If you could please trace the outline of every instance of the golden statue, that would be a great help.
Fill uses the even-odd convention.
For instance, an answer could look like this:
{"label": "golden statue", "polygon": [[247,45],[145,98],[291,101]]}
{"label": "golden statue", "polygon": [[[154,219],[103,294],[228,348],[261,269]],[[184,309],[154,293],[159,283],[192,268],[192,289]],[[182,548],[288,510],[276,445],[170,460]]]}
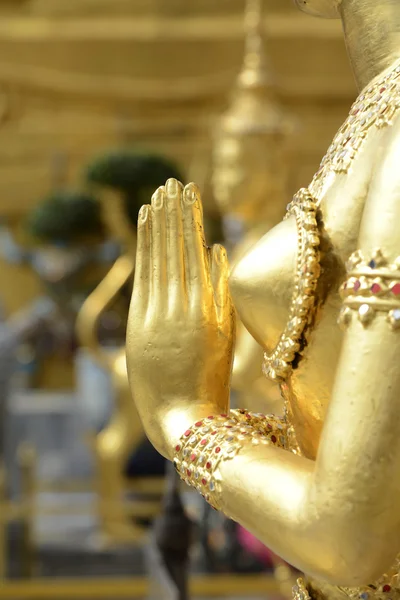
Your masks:
{"label": "golden statue", "polygon": [[141,443],[145,443],[143,428],[132,399],[127,378],[125,348],[110,350],[102,346],[98,336],[98,327],[101,316],[117,300],[125,286],[131,286],[135,270],[136,230],[131,223],[135,221],[142,192],[152,186],[150,181],[163,181],[166,173],[175,173],[176,169],[166,159],[153,155],[137,154],[126,151],[108,153],[94,160],[87,170],[87,177],[101,205],[103,219],[111,238],[118,242],[123,251],[102,281],[83,304],[77,319],[76,328],[80,342],[104,368],[110,372],[116,401],[112,417],[104,429],[97,434],[94,445],[97,462],[97,480],[102,530],[112,540],[127,541],[138,538],[141,529],[135,526],[132,517],[124,508],[124,498],[127,488],[129,461]]}
{"label": "golden statue", "polygon": [[[287,191],[289,136],[292,132],[292,123],[281,108],[277,100],[275,86],[264,50],[264,38],[262,30],[262,0],[247,0],[245,18],[246,39],[243,65],[236,84],[230,105],[220,120],[214,143],[212,180],[215,198],[223,215],[228,218],[226,230],[232,222],[235,238],[240,230],[239,240],[235,239],[230,254],[230,261],[232,265],[239,261],[251,246],[255,243],[282,218],[287,201]],[[278,387],[264,378],[261,371],[263,348],[238,321],[232,384],[232,388],[238,394],[238,401],[252,409],[263,406],[275,411],[280,401]],[[227,246],[232,245],[228,233]]]}
{"label": "golden statue", "polygon": [[109,189],[98,192],[105,221],[113,238],[121,242],[123,251],[103,280],[83,304],[77,318],[76,329],[80,342],[104,368],[110,372],[115,393],[116,405],[111,420],[103,430],[97,434],[94,444],[96,459],[97,479],[102,530],[105,534],[113,539],[130,538],[138,533],[135,529],[131,519],[123,513],[123,498],[126,488],[124,473],[125,466],[133,450],[137,447],[143,436],[143,429],[135,407],[126,384],[127,379],[125,353],[123,348],[110,351],[103,347],[98,338],[98,327],[100,318],[117,297],[123,286],[130,282],[134,273],[136,241],[134,232],[127,224],[122,195],[115,191]]}
{"label": "golden statue", "polygon": [[286,402],[286,415],[282,418],[229,409],[229,394],[234,342],[234,312],[228,289],[229,270],[225,252],[219,245],[208,251],[203,238],[201,201],[196,186],[171,180],[154,194],[150,206],[143,206],[139,216],[136,272],[127,337],[128,375],[141,418],[149,439],[163,455],[173,461],[182,478],[205,496],[208,501],[258,536],[267,546],[306,574],[294,591],[296,599],[331,598],[389,599],[399,597],[400,512],[397,503],[400,480],[400,365],[400,241],[399,162],[400,154],[400,4],[394,0],[297,0],[300,6],[315,14],[341,17],[349,55],[361,91],[308,188],[299,191],[288,206],[286,218],[263,237],[235,267],[229,279],[234,305],[247,328],[265,349],[264,373],[279,383]]}

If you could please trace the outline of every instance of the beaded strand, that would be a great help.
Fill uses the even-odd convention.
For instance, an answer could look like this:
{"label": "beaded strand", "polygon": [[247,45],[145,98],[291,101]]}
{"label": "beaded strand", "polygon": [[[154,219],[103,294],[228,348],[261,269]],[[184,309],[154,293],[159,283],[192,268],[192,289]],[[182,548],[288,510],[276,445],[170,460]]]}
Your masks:
{"label": "beaded strand", "polygon": [[226,414],[211,416],[198,421],[182,435],[175,448],[174,465],[182,480],[194,488],[217,510],[221,510],[220,501],[222,479],[219,470],[221,462],[235,457],[245,446],[254,445],[275,445],[286,449],[286,424],[278,417],[251,413],[242,409],[238,409]]}

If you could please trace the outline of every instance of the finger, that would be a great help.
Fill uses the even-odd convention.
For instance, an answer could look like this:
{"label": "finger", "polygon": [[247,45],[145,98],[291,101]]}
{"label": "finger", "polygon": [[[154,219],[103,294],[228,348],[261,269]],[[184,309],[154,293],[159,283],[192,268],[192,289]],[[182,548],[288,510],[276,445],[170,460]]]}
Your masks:
{"label": "finger", "polygon": [[215,244],[212,249],[211,278],[214,290],[214,295],[217,312],[217,317],[221,320],[226,319],[227,315],[230,311],[231,307],[231,297],[230,297],[228,281],[229,277],[229,263],[225,248],[219,244]]}
{"label": "finger", "polygon": [[183,229],[185,252],[185,261],[188,291],[192,296],[211,286],[209,267],[210,263],[204,234],[202,205],[199,190],[195,184],[191,183],[185,187],[183,198],[182,208],[183,216]]}
{"label": "finger", "polygon": [[149,301],[150,289],[150,235],[151,219],[150,208],[147,204],[141,207],[138,218],[137,237],[137,243],[136,260],[133,291],[131,302],[131,308],[134,310],[146,309]]}
{"label": "finger", "polygon": [[183,304],[185,300],[185,281],[184,260],[183,237],[182,221],[181,198],[183,188],[182,184],[175,179],[169,179],[166,184],[165,189],[166,238],[167,256],[167,275],[169,302],[175,308]]}
{"label": "finger", "polygon": [[151,201],[152,212],[151,213],[151,258],[152,262],[151,269],[151,287],[152,297],[155,304],[160,304],[162,295],[166,288],[166,240],[165,211],[164,207],[165,201],[165,187],[159,187],[153,195]]}

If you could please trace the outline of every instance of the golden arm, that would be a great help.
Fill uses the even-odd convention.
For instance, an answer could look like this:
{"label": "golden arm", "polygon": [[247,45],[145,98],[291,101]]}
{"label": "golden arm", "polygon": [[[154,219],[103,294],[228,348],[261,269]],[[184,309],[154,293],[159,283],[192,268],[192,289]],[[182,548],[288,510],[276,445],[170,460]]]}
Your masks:
{"label": "golden arm", "polygon": [[89,350],[92,355],[103,367],[110,368],[110,358],[107,352],[103,348],[98,339],[97,331],[100,317],[111,304],[116,297],[123,286],[127,283],[134,273],[135,261],[134,256],[124,254],[118,258],[104,278],[92,293],[88,297],[83,304],[78,314],[76,322],[76,332],[81,345]]}
{"label": "golden arm", "polygon": [[[220,470],[223,480],[220,504],[225,512],[255,534],[272,550],[303,571],[337,585],[357,585],[369,583],[391,565],[400,547],[400,513],[397,502],[400,489],[400,371],[398,364],[400,335],[391,330],[383,315],[379,315],[367,328],[354,318],[345,336],[334,389],[316,461],[311,461],[272,446],[244,447],[234,459],[221,463]],[[152,349],[152,358],[144,351],[139,329],[130,316],[131,331],[128,335],[128,362],[131,385],[135,390],[139,410],[149,438],[170,459],[181,433],[198,419],[225,411],[225,386],[229,381],[229,355],[225,364],[220,352],[230,353],[228,337],[229,311],[225,312],[218,327],[213,322],[215,307],[223,306],[219,297],[212,306],[208,280],[192,299],[190,288],[173,295],[173,305],[177,296],[185,303],[179,312],[181,323],[167,318],[168,307],[155,305],[142,271],[135,284],[132,310],[137,299],[146,305],[148,329],[143,331],[145,346]],[[366,205],[360,248],[367,252],[378,245],[395,257],[400,247],[396,226],[400,219],[396,164],[400,151],[395,130],[393,130],[391,148],[375,176]],[[181,235],[169,235],[179,246],[174,246],[175,260],[185,255],[198,280],[198,274],[209,268],[204,258],[202,233],[198,223],[191,215],[185,226],[185,250]],[[180,196],[175,185],[170,185],[171,193],[160,192],[167,204]],[[150,379],[154,356],[158,367],[159,379],[155,384]],[[152,258],[161,256],[152,244],[151,237],[141,247],[152,251]],[[186,301],[197,307],[194,316],[186,317]],[[170,263],[171,281],[178,282],[174,265]],[[145,214],[146,224],[156,213],[149,208]],[[154,314],[163,316],[156,327],[152,326]],[[194,194],[193,188],[186,188],[188,197]],[[197,257],[191,245],[201,249]],[[168,381],[167,392],[161,385]],[[220,253],[217,262],[224,263]]]}

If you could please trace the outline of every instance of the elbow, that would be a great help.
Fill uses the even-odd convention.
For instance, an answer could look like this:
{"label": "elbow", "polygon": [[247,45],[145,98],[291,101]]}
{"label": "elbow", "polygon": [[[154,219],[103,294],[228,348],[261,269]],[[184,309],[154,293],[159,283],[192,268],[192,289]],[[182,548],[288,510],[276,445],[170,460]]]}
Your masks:
{"label": "elbow", "polygon": [[354,524],[341,524],[331,531],[326,559],[314,570],[313,576],[335,586],[357,587],[371,584],[378,580],[394,565],[399,549],[392,532],[386,536],[382,529],[376,529],[365,522],[360,525],[358,532]]}
{"label": "elbow", "polygon": [[358,561],[348,560],[346,554],[341,553],[336,558],[335,563],[330,565],[329,572],[324,568],[318,570],[318,573],[313,573],[316,578],[322,580],[331,585],[342,587],[356,587],[367,586],[381,578],[382,574],[386,572],[388,567],[394,563],[385,563],[381,562],[381,557],[375,557],[377,560],[366,558],[361,553],[358,557]]}

